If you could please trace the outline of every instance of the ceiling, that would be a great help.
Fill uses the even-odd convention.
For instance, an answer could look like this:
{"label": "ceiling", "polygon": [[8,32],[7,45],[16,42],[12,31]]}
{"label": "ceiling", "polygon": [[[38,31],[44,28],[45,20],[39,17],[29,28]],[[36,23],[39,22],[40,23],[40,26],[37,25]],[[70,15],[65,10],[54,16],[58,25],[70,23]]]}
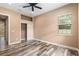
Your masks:
{"label": "ceiling", "polygon": [[4,7],[10,9],[11,9],[25,15],[28,16],[32,17],[37,16],[50,11],[58,8],[68,4],[69,3],[39,3],[36,5],[42,7],[42,9],[41,10],[36,8],[35,8],[34,12],[32,12],[31,7],[25,8],[21,8],[26,5],[27,7],[28,3],[10,3],[12,4],[8,3],[0,3],[0,7]]}

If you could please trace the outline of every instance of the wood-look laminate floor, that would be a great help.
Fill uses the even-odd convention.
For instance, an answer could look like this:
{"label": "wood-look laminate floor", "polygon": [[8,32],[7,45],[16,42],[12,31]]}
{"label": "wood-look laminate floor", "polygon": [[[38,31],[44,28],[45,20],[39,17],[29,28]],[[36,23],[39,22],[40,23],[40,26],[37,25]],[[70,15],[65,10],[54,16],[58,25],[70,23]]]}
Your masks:
{"label": "wood-look laminate floor", "polygon": [[13,45],[6,48],[6,50],[2,51],[0,51],[0,56],[78,56],[78,52],[74,50],[69,49],[57,46],[51,44],[47,44],[47,43],[35,40],[31,40],[27,42],[26,42]]}

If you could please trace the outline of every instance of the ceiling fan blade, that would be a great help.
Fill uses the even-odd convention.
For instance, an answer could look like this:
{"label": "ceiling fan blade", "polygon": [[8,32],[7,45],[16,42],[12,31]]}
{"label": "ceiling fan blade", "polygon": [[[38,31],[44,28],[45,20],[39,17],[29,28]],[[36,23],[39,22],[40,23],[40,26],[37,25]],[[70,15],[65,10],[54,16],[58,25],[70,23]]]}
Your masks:
{"label": "ceiling fan blade", "polygon": [[35,8],[42,9],[42,8],[38,6],[34,6],[37,7]]}
{"label": "ceiling fan blade", "polygon": [[28,6],[23,6],[23,8],[30,7],[30,5]]}
{"label": "ceiling fan blade", "polygon": [[34,7],[32,5],[32,11],[34,11]]}

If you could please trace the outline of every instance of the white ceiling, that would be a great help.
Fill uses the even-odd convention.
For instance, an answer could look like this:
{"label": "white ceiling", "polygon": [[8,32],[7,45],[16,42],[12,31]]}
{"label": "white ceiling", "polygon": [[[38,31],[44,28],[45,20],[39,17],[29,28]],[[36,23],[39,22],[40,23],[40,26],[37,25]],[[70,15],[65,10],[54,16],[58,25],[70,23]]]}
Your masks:
{"label": "white ceiling", "polygon": [[41,11],[40,9],[35,8],[34,12],[32,14],[32,11],[30,7],[26,8],[21,8],[24,6],[29,4],[27,3],[14,3],[10,4],[6,3],[0,3],[0,7],[3,7],[11,9],[16,11],[22,14],[32,17],[37,16],[50,11],[58,8],[68,4],[69,3],[40,3],[36,5],[42,7]]}

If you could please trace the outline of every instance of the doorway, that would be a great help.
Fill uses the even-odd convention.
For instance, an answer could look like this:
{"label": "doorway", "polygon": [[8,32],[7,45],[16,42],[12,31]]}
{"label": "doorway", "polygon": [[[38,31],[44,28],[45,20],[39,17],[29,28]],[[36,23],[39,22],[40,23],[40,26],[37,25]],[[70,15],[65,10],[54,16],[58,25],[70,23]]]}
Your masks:
{"label": "doorway", "polygon": [[21,42],[26,42],[27,40],[27,24],[23,23],[21,23]]}
{"label": "doorway", "polygon": [[8,45],[8,16],[0,15],[0,51],[4,50]]}

